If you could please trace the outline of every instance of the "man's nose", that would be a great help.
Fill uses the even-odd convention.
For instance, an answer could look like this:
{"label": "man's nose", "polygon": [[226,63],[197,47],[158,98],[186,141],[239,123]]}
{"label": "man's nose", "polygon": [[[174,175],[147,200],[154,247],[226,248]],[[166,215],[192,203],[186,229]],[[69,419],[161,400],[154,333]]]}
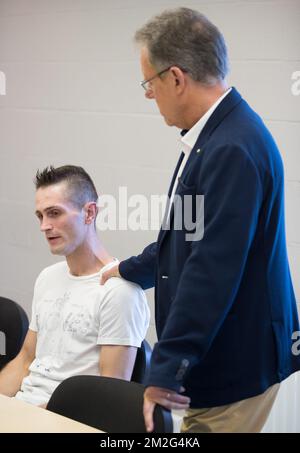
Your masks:
{"label": "man's nose", "polygon": [[53,228],[51,224],[46,220],[42,220],[44,221],[41,221],[40,228],[41,232],[44,232],[52,229]]}
{"label": "man's nose", "polygon": [[152,89],[148,89],[145,93],[145,97],[148,99],[154,99],[154,94]]}

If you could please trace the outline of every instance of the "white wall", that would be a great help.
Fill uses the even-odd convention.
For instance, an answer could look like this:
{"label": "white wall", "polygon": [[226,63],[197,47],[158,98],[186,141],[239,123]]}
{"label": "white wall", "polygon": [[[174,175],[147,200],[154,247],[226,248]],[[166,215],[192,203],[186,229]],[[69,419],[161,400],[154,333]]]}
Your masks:
{"label": "white wall", "polygon": [[[293,96],[291,91],[293,71],[300,71],[300,0],[242,0],[238,1],[222,0],[199,1],[157,0],[0,0],[0,69],[6,76],[6,96],[0,95],[0,214],[0,294],[18,300],[30,314],[33,283],[39,271],[56,259],[50,256],[33,214],[34,189],[32,182],[36,169],[51,164],[58,165],[68,163],[82,165],[90,173],[101,193],[117,194],[119,186],[127,186],[129,194],[165,193],[177,158],[177,130],[166,127],[153,102],[145,101],[139,82],[142,76],[139,69],[138,54],[132,42],[133,32],[151,16],[168,7],[187,6],[199,9],[220,27],[227,41],[231,60],[230,81],[263,117],[281,148],[286,174],[286,213],[289,256],[298,304],[300,299],[300,96]],[[157,236],[155,231],[127,232],[102,232],[102,237],[112,254],[122,259],[139,251]],[[153,318],[149,336],[151,342],[155,339]],[[152,290],[148,295],[152,305]],[[139,138],[133,142],[133,135]]]}

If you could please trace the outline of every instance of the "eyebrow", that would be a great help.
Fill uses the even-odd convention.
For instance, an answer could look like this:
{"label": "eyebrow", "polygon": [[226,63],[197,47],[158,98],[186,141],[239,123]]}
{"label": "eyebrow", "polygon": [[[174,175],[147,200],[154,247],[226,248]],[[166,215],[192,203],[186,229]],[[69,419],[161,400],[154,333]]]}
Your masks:
{"label": "eyebrow", "polygon": [[[45,212],[55,209],[61,209],[61,207],[59,206],[49,206],[51,207],[47,207],[44,211]],[[41,214],[41,211],[37,210],[35,212],[36,216],[37,214]]]}

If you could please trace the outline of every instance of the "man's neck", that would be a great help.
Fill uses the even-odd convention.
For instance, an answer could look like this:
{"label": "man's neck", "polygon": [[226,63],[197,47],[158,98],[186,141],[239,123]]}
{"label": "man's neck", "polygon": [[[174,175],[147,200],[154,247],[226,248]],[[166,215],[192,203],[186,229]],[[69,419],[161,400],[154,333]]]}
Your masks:
{"label": "man's neck", "polygon": [[94,239],[83,244],[79,247],[70,255],[66,257],[66,260],[71,274],[75,276],[82,276],[91,275],[96,273],[100,271],[102,267],[113,261],[113,257],[110,256],[103,246],[98,238],[92,238]]}
{"label": "man's neck", "polygon": [[190,95],[188,99],[186,104],[186,108],[183,115],[183,125],[182,129],[191,129],[200,119],[212,106],[228,89],[228,85],[224,82],[220,82],[219,84],[210,87],[204,86],[199,85],[201,84],[195,84],[192,90],[190,90]]}

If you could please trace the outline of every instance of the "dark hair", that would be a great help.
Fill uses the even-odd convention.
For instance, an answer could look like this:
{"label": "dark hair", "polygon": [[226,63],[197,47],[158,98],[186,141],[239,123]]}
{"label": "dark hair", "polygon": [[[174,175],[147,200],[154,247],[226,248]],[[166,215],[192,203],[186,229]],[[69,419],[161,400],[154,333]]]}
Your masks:
{"label": "dark hair", "polygon": [[72,202],[80,208],[82,208],[85,203],[92,201],[97,203],[98,195],[92,179],[82,167],[70,165],[65,165],[57,168],[50,166],[41,171],[38,170],[36,174],[34,183],[37,191],[40,188],[63,182],[67,182],[68,196]]}
{"label": "dark hair", "polygon": [[226,45],[223,36],[216,26],[198,11],[183,7],[174,9],[167,10],[150,20],[141,28],[135,34],[135,41],[148,49],[150,63],[159,71],[171,66],[177,66],[190,74],[191,78],[204,84],[211,85],[224,79],[228,71],[228,61]]}

